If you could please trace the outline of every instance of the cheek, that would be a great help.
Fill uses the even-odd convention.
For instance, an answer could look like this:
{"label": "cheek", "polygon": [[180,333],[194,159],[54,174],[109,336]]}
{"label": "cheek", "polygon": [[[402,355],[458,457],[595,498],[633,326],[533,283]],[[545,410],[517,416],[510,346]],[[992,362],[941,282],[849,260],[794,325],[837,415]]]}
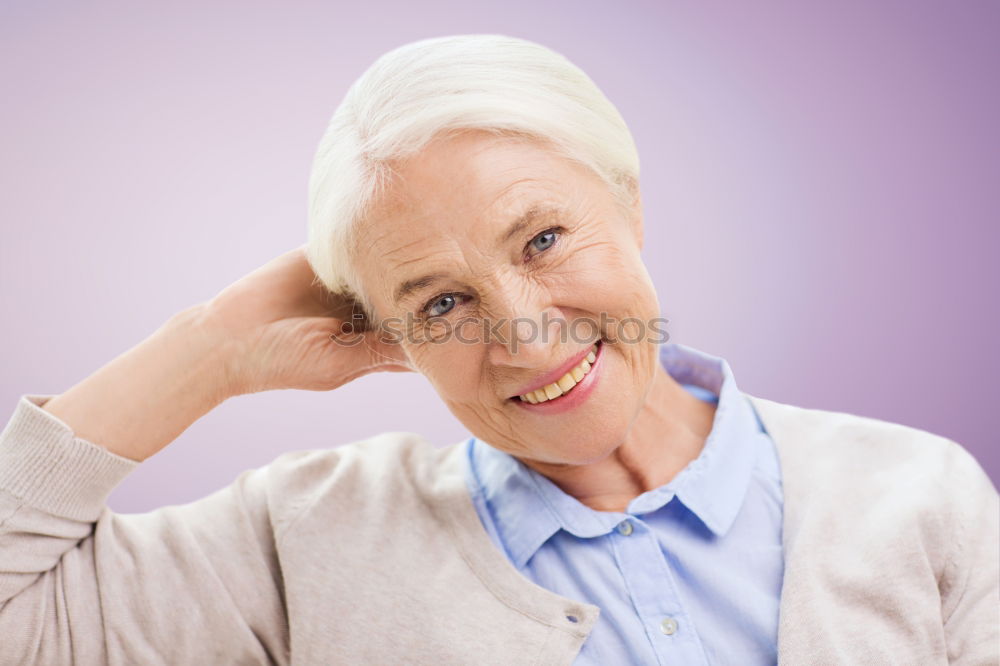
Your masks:
{"label": "cheek", "polygon": [[608,243],[600,243],[580,250],[563,266],[554,280],[555,287],[553,291],[560,303],[589,313],[598,314],[602,311],[617,317],[634,316],[645,317],[658,315],[658,305],[653,287],[641,259],[623,247]]}
{"label": "cheek", "polygon": [[409,345],[409,353],[417,368],[431,383],[438,394],[447,401],[458,402],[471,402],[477,400],[478,392],[481,388],[482,345],[465,344],[453,337],[441,343],[426,342]]}

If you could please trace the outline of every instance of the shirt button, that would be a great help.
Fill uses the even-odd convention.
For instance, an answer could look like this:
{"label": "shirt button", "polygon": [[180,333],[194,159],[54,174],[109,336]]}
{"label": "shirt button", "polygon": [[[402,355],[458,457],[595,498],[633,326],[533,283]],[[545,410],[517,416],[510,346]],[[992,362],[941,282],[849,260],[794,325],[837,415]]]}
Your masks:
{"label": "shirt button", "polygon": [[628,536],[633,532],[633,528],[632,524],[629,520],[625,520],[617,525],[617,531],[624,536]]}
{"label": "shirt button", "polygon": [[667,635],[673,635],[677,631],[678,625],[677,621],[673,618],[669,617],[662,620],[660,627],[662,632]]}

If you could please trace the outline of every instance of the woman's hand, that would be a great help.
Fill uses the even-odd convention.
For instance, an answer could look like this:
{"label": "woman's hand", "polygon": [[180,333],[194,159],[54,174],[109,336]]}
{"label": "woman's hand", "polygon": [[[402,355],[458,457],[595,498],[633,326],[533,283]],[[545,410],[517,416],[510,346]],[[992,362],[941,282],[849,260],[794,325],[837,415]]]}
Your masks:
{"label": "woman's hand", "polygon": [[353,324],[354,303],[332,293],[319,283],[307,261],[304,245],[280,255],[226,288],[204,306],[206,323],[221,340],[220,353],[226,372],[229,396],[278,389],[332,390],[356,378],[375,371],[413,371],[400,345],[380,339],[377,331],[355,331],[356,344],[346,344],[330,338],[332,333],[342,338]]}
{"label": "woman's hand", "polygon": [[301,247],[285,253],[223,290],[213,299],[176,313],[151,335],[63,393],[50,398],[41,407],[63,421],[75,435],[132,460],[143,461],[176,439],[185,429],[228,398],[240,394],[279,388],[330,390],[364,374],[379,370],[411,370],[400,346],[377,340],[375,332],[366,332],[364,341],[354,346],[341,345],[330,337],[350,316],[354,306],[336,298],[315,282]]}

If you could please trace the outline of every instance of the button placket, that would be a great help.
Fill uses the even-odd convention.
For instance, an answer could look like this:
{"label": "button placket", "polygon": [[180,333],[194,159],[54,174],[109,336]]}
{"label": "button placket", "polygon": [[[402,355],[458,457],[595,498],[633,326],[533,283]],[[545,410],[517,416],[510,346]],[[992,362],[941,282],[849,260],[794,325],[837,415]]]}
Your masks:
{"label": "button placket", "polygon": [[688,617],[681,604],[673,574],[660,543],[643,520],[633,515],[629,515],[614,526],[610,542],[619,568],[625,579],[626,589],[643,621],[644,628],[651,648],[661,663],[680,663],[707,666],[707,659],[693,625],[688,623],[682,633],[679,621]]}

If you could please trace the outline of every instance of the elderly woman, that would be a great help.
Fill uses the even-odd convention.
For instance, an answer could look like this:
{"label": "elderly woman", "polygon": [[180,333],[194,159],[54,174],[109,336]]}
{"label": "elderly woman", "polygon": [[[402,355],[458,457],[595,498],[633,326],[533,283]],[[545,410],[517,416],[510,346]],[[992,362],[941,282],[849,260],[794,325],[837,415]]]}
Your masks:
{"label": "elderly woman", "polygon": [[[309,241],[165,323],[147,339],[61,395],[23,395],[0,439],[0,661],[5,664],[398,664],[868,664],[997,663],[998,495],[978,463],[954,441],[902,425],[771,401],[741,392],[726,361],[664,338],[657,296],[640,257],[643,229],[637,152],[625,122],[590,79],[564,58],[536,44],[495,34],[428,39],[386,53],[350,88],[320,144],[312,174]],[[110,512],[105,500],[117,483],[208,411],[231,396],[279,388],[329,390],[378,370],[420,372],[472,436],[441,448],[412,433],[390,432],[327,450],[292,451],[197,502],[132,516]]]}

